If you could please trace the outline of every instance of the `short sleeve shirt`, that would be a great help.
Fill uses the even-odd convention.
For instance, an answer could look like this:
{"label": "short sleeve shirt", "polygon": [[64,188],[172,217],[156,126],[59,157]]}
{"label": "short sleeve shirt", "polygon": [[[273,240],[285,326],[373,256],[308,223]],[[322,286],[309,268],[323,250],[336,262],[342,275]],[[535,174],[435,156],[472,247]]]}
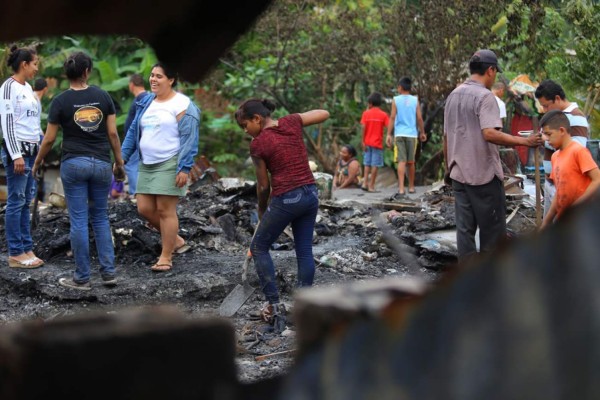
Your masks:
{"label": "short sleeve shirt", "polygon": [[314,184],[315,180],[308,163],[308,155],[303,139],[302,120],[299,114],[292,114],[278,119],[278,125],[264,129],[250,144],[250,152],[252,157],[259,158],[265,161],[268,170],[271,175],[272,196],[277,196],[304,185]]}
{"label": "short sleeve shirt", "polygon": [[483,185],[488,183],[495,177],[503,180],[503,173],[499,153],[498,146],[485,140],[481,130],[488,128],[500,128],[502,124],[499,114],[499,110],[494,94],[482,84],[470,79],[468,79],[451,93],[446,101],[444,117],[444,131],[447,139],[448,165],[452,179],[467,185]]}
{"label": "short sleeve shirt", "polygon": [[551,177],[556,185],[557,218],[582,195],[590,184],[591,180],[586,173],[598,167],[593,159],[589,150],[573,140],[566,148],[555,152],[552,156],[552,168]]}
{"label": "short sleeve shirt", "polygon": [[[571,104],[565,109],[563,111],[567,116],[569,120],[570,124],[570,134],[572,138],[584,138],[587,140],[589,137],[589,124],[585,115],[578,107],[577,103],[571,102]],[[544,160],[547,161],[551,160],[552,155],[554,152],[554,150],[545,145]]]}
{"label": "short sleeve shirt", "polygon": [[500,114],[499,114],[501,119],[507,117],[506,106],[503,100],[502,101],[499,97],[495,96],[499,109]]}
{"label": "short sleeve shirt", "polygon": [[143,164],[157,164],[168,160],[178,154],[180,147],[180,138],[177,117],[180,113],[186,111],[190,104],[191,100],[186,96],[180,93],[176,93],[169,101],[159,102],[154,99],[150,105],[143,114],[140,119],[141,133],[140,143],[139,145]]}
{"label": "short sleeve shirt", "polygon": [[115,107],[111,98],[105,91],[95,86],[90,86],[85,90],[67,90],[56,97],[51,103],[47,122],[61,126],[63,131],[62,160],[78,156],[84,156],[95,157],[104,161],[111,162],[107,125],[107,116],[115,114]]}
{"label": "short sleeve shirt", "polygon": [[361,123],[364,127],[363,143],[368,146],[380,149],[383,149],[383,129],[389,125],[389,115],[378,107],[373,107],[362,113]]}

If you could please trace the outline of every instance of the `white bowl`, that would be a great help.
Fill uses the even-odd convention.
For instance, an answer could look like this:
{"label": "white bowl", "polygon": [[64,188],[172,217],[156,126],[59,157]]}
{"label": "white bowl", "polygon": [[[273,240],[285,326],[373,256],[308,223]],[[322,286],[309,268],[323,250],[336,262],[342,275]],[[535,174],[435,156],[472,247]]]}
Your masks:
{"label": "white bowl", "polygon": [[522,131],[518,131],[518,134],[523,137],[529,137],[532,133],[533,135],[533,130],[526,130]]}

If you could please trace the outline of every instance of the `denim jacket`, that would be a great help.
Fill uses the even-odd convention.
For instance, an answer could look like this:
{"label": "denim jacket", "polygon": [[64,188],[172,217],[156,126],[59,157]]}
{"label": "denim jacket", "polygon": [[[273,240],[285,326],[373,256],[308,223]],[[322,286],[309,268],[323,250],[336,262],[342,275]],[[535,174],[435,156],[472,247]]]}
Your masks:
{"label": "denim jacket", "polygon": [[[182,172],[189,173],[194,163],[194,158],[198,152],[200,117],[201,110],[191,101],[184,115],[178,122],[178,128],[180,136],[180,149],[178,157],[178,164],[177,173]],[[130,126],[122,145],[122,158],[126,164],[134,152],[139,152],[139,145],[141,134],[140,119],[155,98],[154,93],[135,102],[136,114],[134,119]],[[142,154],[139,154],[142,161],[143,162]]]}

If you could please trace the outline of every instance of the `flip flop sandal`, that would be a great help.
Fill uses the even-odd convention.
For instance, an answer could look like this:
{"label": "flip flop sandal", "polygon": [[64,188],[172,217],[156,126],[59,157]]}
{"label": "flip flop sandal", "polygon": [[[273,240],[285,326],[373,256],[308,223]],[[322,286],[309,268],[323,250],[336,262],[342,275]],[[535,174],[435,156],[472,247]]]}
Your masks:
{"label": "flip flop sandal", "polygon": [[45,264],[45,262],[41,259],[36,256],[35,258],[34,256],[34,259],[38,265],[39,266],[41,266]]}
{"label": "flip flop sandal", "polygon": [[416,190],[408,190],[408,193],[411,194],[415,194],[416,192]]}
{"label": "flip flop sandal", "polygon": [[176,248],[175,248],[173,252],[177,254],[182,254],[188,252],[190,249],[191,251],[191,246],[186,243],[184,243],[184,244]]}
{"label": "flip flop sandal", "polygon": [[45,263],[41,260],[36,258],[32,258],[22,261],[17,260],[9,258],[8,263],[9,263],[9,267],[13,268],[32,269],[40,267]]}
{"label": "flip flop sandal", "polygon": [[151,267],[151,270],[155,272],[166,272],[172,269],[172,264],[165,264],[167,263],[159,264],[157,263]]}

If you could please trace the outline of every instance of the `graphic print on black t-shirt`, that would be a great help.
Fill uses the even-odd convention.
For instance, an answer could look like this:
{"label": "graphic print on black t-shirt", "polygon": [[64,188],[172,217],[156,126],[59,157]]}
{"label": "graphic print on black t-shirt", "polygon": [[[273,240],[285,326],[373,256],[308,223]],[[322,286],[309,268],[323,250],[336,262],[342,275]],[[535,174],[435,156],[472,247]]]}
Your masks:
{"label": "graphic print on black t-shirt", "polygon": [[103,119],[103,114],[101,110],[91,105],[86,105],[88,106],[83,106],[77,109],[74,114],[74,121],[83,131],[88,132],[92,132],[97,130]]}
{"label": "graphic print on black t-shirt", "polygon": [[110,144],[108,138],[107,120],[110,116],[115,114],[115,108],[111,97],[103,90],[94,86],[90,86],[86,89],[80,90],[68,90],[55,97],[50,105],[47,122],[59,125],[63,131],[62,154],[62,161],[72,157],[81,156],[95,157],[110,162]]}

